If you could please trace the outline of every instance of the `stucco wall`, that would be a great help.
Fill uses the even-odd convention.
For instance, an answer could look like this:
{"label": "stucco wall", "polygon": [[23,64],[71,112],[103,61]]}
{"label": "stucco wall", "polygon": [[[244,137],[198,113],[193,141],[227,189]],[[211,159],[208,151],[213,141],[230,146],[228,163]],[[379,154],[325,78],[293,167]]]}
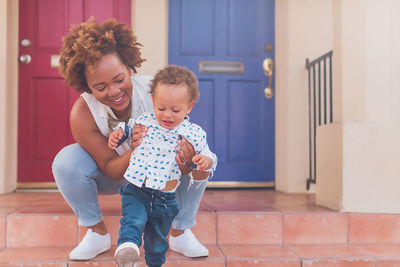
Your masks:
{"label": "stucco wall", "polygon": [[317,172],[316,175],[317,179],[316,188],[316,204],[335,210],[341,210],[342,206],[343,186],[342,188],[343,166],[342,167],[343,159],[343,126],[341,122],[334,122],[334,123],[321,126],[317,128],[316,151],[317,156],[316,168]]}
{"label": "stucco wall", "polygon": [[308,176],[308,101],[307,73],[305,66],[305,58],[314,59],[332,50],[332,20],[332,1],[308,0],[281,0],[275,1],[276,9],[276,34],[275,38],[276,46],[276,163],[276,190],[287,192],[306,192],[306,180]]}
{"label": "stucco wall", "polygon": [[[350,91],[356,91],[357,95],[352,96],[354,103],[358,98],[363,103],[358,105],[360,110],[351,110],[351,113],[356,115],[344,114],[343,143],[343,210],[348,211],[382,212],[395,213],[400,213],[400,195],[397,190],[400,186],[400,165],[398,161],[398,154],[400,150],[400,110],[399,106],[400,100],[400,32],[398,27],[400,20],[398,13],[400,9],[400,2],[395,0],[378,1],[374,0],[360,1],[353,7],[343,0],[343,7],[351,13],[361,10],[364,21],[358,24],[356,30],[361,33],[361,37],[365,42],[362,57],[363,61],[354,64],[363,70],[365,74],[355,78],[355,84],[350,87],[343,87],[343,100]],[[343,72],[343,76],[352,79],[351,74]],[[351,50],[344,45],[343,49]]]}
{"label": "stucco wall", "polygon": [[[393,0],[378,1],[374,0],[359,0],[349,1],[339,0],[334,2],[333,14],[334,20],[333,38],[334,42],[334,88],[336,92],[335,100],[338,104],[338,117],[341,123],[328,127],[318,129],[318,177],[317,200],[319,204],[343,211],[399,213],[400,209],[399,205],[400,197],[398,193],[400,166],[397,162],[400,145],[399,137],[400,133],[400,92],[399,88],[400,82],[400,33],[397,25],[400,25],[400,18],[397,13],[400,8],[400,2]],[[341,130],[342,152],[331,144],[329,140],[336,135],[340,134]],[[328,167],[335,166],[339,169]]]}
{"label": "stucco wall", "polygon": [[138,38],[138,41],[143,44],[142,50],[142,55],[146,60],[138,71],[138,75],[149,75],[153,76],[155,72],[165,66],[168,62],[168,0],[158,0],[156,5],[153,1],[143,0],[133,0],[132,25],[135,32]]}
{"label": "stucco wall", "polygon": [[18,78],[17,45],[18,39],[17,35],[18,23],[18,2],[11,0],[2,0],[0,3],[0,26],[0,58],[0,193],[10,192],[16,188],[17,153],[17,149],[18,95],[18,88],[17,84]]}

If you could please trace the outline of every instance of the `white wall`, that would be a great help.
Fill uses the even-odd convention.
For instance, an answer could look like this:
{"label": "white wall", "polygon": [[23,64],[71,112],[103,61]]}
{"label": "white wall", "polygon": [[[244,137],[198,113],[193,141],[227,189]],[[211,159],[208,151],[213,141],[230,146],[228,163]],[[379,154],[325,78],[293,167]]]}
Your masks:
{"label": "white wall", "polygon": [[[400,33],[398,26],[400,22],[400,18],[397,13],[400,8],[400,2],[395,0],[355,0],[351,1],[339,0],[334,2],[333,14],[334,22],[333,38],[334,42],[334,89],[337,93],[335,100],[339,103],[339,114],[341,122],[329,127],[320,127],[317,137],[319,146],[318,151],[319,168],[317,194],[317,203],[326,206],[343,211],[396,213],[400,212],[398,188],[400,187],[400,166],[397,162],[400,149],[400,114],[399,110],[400,96]],[[334,148],[330,140],[341,132],[342,151]],[[336,165],[337,169],[328,167]]]}
{"label": "white wall", "polygon": [[275,2],[276,8],[276,39],[276,113],[276,190],[287,192],[306,192],[306,180],[309,176],[308,167],[308,97],[307,72],[305,66],[305,58],[314,59],[332,50],[332,29],[332,1],[308,0],[280,0]]}
{"label": "white wall", "polygon": [[16,188],[17,168],[17,133],[18,111],[18,69],[17,55],[18,39],[17,31],[18,27],[18,2],[11,0],[2,0],[0,3],[0,35],[0,193],[6,193],[12,191]]}
{"label": "white wall", "polygon": [[[400,186],[400,164],[398,163],[400,147],[400,110],[399,106],[400,100],[400,33],[399,29],[400,19],[398,12],[400,8],[400,2],[396,0],[386,0],[380,1],[374,0],[360,1],[354,6],[348,6],[347,2],[343,1],[343,8],[348,9],[350,13],[361,10],[364,23],[360,23],[355,30],[361,33],[360,38],[365,40],[363,53],[360,57],[362,61],[354,64],[363,70],[364,75],[357,77],[360,81],[352,87],[343,87],[343,99],[356,97],[364,102],[358,105],[359,110],[353,110],[344,115],[345,119],[343,141],[343,210],[348,211],[382,212],[395,213],[400,213],[400,195],[397,190]],[[351,73],[342,73],[348,80],[352,79]],[[349,46],[344,46],[343,50],[350,50]],[[351,97],[349,91],[353,91]],[[351,110],[350,106],[347,110]]]}
{"label": "white wall", "polygon": [[167,65],[168,61],[168,0],[157,0],[157,2],[145,0],[133,0],[132,24],[134,31],[138,38],[138,40],[143,46],[141,50],[143,56],[146,60],[138,71],[138,75],[154,75],[156,71]]}

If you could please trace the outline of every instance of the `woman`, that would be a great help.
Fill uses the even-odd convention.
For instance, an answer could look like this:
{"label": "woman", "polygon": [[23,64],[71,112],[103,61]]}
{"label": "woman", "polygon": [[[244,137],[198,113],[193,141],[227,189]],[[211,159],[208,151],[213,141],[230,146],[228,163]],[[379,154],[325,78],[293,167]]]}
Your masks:
{"label": "woman", "polygon": [[[141,113],[152,110],[152,99],[148,92],[151,77],[132,76],[145,60],[141,58],[139,43],[129,28],[112,20],[99,24],[93,18],[73,28],[63,39],[63,45],[60,55],[60,72],[67,84],[82,93],[71,109],[70,120],[72,133],[77,143],[67,146],[58,153],[53,162],[53,173],[60,191],[77,216],[78,224],[89,229],[79,245],[70,252],[70,259],[77,260],[91,259],[110,248],[110,237],[107,231],[96,195],[118,193],[119,188],[126,183],[122,176],[127,168],[131,153],[147,132],[145,127],[136,126],[133,132],[131,145],[120,146],[115,152],[107,147],[107,136],[120,121],[128,122],[129,118],[137,118]],[[199,184],[189,187],[188,166],[194,154],[193,147],[185,140],[178,142],[176,161],[183,175],[176,193],[180,210],[173,223],[170,238],[170,248],[189,257],[208,256],[208,251],[196,238],[190,230],[195,224],[195,216],[205,189],[206,182],[196,182]]]}

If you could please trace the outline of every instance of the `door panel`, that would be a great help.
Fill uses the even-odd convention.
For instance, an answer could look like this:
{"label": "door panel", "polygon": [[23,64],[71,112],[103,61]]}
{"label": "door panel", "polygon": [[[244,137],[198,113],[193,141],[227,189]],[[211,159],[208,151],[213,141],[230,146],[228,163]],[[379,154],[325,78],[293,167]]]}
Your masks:
{"label": "door panel", "polygon": [[[273,51],[264,51],[265,45],[274,45],[274,0],[210,0],[206,1],[188,0],[169,0],[169,63],[186,66],[198,76],[199,80],[200,98],[190,115],[192,121],[202,126],[207,132],[207,137],[210,147],[217,155],[219,159],[217,170],[212,181],[259,182],[270,182],[275,180],[274,141],[274,99],[266,99],[264,93],[268,80],[262,68],[262,61],[268,57],[274,59]],[[240,73],[222,73],[200,71],[199,64],[206,61],[210,64],[217,62],[226,64],[233,62],[242,64],[244,71]]]}
{"label": "door panel", "polygon": [[65,86],[57,68],[50,65],[52,55],[58,55],[62,44],[62,37],[67,33],[71,26],[85,21],[92,15],[99,21],[103,21],[109,18],[114,17],[123,22],[130,24],[130,0],[106,1],[100,1],[76,0],[20,0],[20,16],[19,40],[28,39],[31,44],[25,47],[20,44],[19,55],[30,55],[32,60],[29,64],[19,63],[19,114],[18,147],[18,182],[50,182],[54,181],[51,170],[51,164],[56,153],[63,147],[74,142],[70,129],[69,120],[69,112],[74,102],[79,95],[71,88]]}

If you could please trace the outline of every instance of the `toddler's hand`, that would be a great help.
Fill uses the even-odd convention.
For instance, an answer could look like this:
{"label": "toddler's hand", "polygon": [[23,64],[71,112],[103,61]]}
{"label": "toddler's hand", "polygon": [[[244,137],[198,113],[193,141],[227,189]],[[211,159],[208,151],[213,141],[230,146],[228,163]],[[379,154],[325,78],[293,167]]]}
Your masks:
{"label": "toddler's hand", "polygon": [[108,143],[108,147],[111,149],[115,149],[115,148],[117,144],[123,136],[124,134],[124,132],[122,128],[118,128],[118,129],[112,132],[109,136]]}
{"label": "toddler's hand", "polygon": [[196,154],[192,159],[192,162],[196,164],[198,166],[197,169],[197,170],[202,171],[204,171],[210,168],[211,168],[212,164],[212,160],[208,157],[204,155],[200,154]]}

